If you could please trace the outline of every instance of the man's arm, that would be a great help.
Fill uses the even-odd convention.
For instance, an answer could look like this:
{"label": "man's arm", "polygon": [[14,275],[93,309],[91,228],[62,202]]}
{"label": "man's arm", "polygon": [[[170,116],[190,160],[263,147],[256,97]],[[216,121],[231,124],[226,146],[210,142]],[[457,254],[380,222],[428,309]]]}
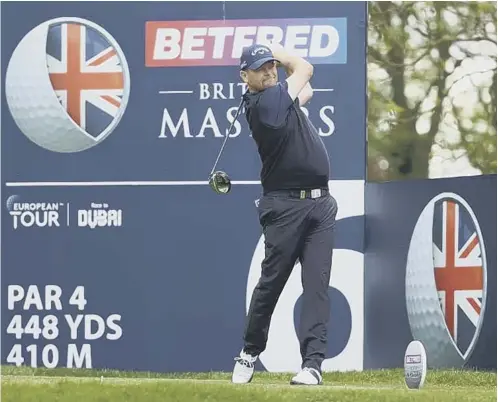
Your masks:
{"label": "man's arm", "polygon": [[313,93],[309,81],[313,74],[313,66],[301,57],[289,54],[280,44],[271,44],[270,47],[274,56],[284,68],[288,76],[287,80],[288,86],[288,93],[293,101],[298,97],[301,105],[302,105],[310,99]]}
{"label": "man's arm", "polygon": [[[300,107],[304,105],[312,98],[313,94],[313,90],[309,81],[308,81],[305,86],[298,95],[299,103]],[[290,77],[293,73],[293,71],[288,67],[284,67],[287,77]]]}

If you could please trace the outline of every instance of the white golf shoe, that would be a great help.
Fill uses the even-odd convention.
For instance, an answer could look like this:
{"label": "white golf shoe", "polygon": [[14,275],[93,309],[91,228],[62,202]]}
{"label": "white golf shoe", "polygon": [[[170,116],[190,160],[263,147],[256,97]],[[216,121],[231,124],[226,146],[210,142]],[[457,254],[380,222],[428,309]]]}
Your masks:
{"label": "white golf shoe", "polygon": [[322,384],[322,376],[318,370],[311,368],[305,367],[295,376],[292,379],[290,383],[292,385],[318,385]]}
{"label": "white golf shoe", "polygon": [[252,380],[254,372],[254,364],[258,357],[250,355],[241,351],[240,355],[234,359],[236,362],[233,370],[232,377],[232,382],[237,384],[241,384],[248,383]]}

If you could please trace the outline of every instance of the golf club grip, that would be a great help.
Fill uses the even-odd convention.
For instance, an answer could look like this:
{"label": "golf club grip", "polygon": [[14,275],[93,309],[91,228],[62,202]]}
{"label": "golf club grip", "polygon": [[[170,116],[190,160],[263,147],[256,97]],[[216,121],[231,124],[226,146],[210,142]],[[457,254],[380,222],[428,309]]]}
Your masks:
{"label": "golf club grip", "polygon": [[231,131],[240,113],[243,106],[244,101],[243,97],[239,106],[235,116],[231,124],[225,137],[220,150],[217,157],[212,169],[210,173],[210,176],[215,171],[217,164],[220,158],[227,141],[229,137]]}

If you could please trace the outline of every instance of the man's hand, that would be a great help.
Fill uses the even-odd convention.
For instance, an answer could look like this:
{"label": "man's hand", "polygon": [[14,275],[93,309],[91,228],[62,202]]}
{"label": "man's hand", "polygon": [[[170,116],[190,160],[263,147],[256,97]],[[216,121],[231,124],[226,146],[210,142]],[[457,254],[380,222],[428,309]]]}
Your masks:
{"label": "man's hand", "polygon": [[272,52],[274,57],[278,60],[283,57],[285,60],[285,54],[287,53],[283,47],[283,46],[278,43],[274,42],[275,43],[270,43],[268,46]]}

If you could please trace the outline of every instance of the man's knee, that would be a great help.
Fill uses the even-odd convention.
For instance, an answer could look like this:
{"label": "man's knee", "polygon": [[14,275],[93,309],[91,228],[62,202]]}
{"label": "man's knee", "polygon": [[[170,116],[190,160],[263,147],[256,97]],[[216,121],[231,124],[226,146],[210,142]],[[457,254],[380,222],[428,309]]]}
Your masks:
{"label": "man's knee", "polygon": [[274,275],[270,276],[262,275],[256,286],[257,291],[263,294],[272,294],[279,293],[284,287],[289,275],[282,274],[278,275]]}

